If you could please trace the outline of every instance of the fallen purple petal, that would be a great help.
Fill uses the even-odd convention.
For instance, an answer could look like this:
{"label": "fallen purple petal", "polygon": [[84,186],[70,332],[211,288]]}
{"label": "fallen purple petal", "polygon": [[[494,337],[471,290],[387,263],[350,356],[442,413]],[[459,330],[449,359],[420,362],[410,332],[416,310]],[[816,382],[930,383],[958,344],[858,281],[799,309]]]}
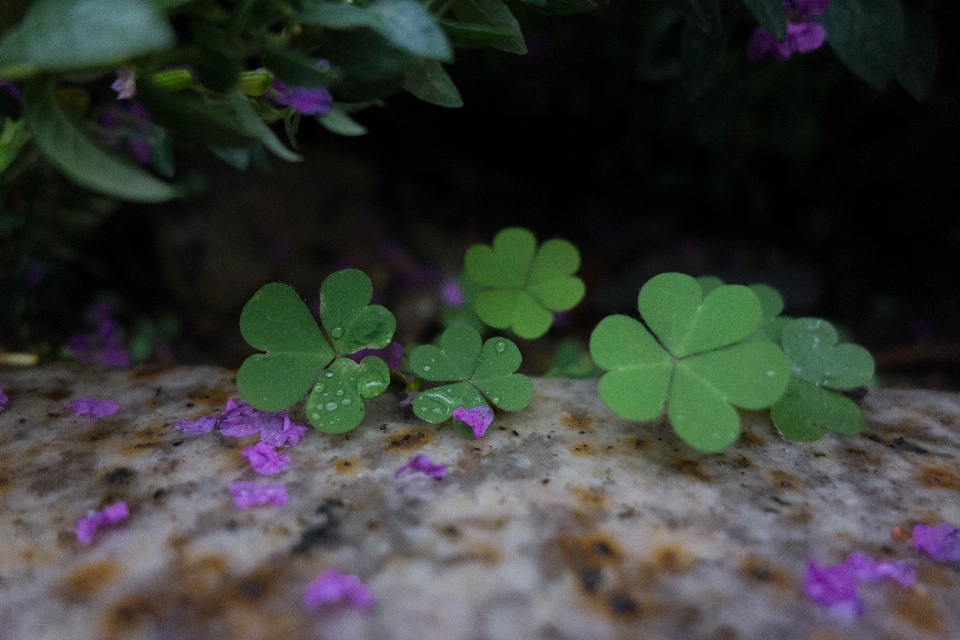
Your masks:
{"label": "fallen purple petal", "polygon": [[467,409],[459,407],[452,412],[452,417],[461,421],[471,427],[475,438],[482,437],[493,420],[493,410],[487,405],[480,406]]}
{"label": "fallen purple petal", "polygon": [[255,445],[246,447],[242,452],[242,456],[250,461],[252,468],[258,473],[264,475],[270,475],[285,471],[289,466],[291,457],[278,454],[273,448],[261,441]]}
{"label": "fallen purple petal", "polygon": [[4,410],[8,407],[9,403],[9,399],[7,395],[3,391],[2,387],[0,387],[0,411]]}
{"label": "fallen purple petal", "polygon": [[109,416],[115,414],[119,409],[119,404],[111,400],[104,400],[96,399],[86,396],[74,401],[66,404],[65,406],[72,409],[76,416],[87,415],[91,418],[100,418]]}
{"label": "fallen purple petal", "polygon": [[942,523],[934,527],[930,527],[920,524],[915,526],[912,533],[913,543],[916,549],[922,551],[938,561],[960,561],[960,529],[949,523]]}
{"label": "fallen purple petal", "polygon": [[220,417],[210,416],[202,416],[195,419],[181,419],[176,423],[175,428],[191,435],[200,435],[208,432],[214,429]]}
{"label": "fallen purple petal", "polygon": [[395,478],[398,478],[405,470],[410,469],[438,479],[444,478],[446,471],[446,464],[440,463],[434,463],[425,455],[419,455],[412,458],[395,472]]}
{"label": "fallen purple petal", "polygon": [[119,67],[116,71],[117,79],[111,84],[111,89],[117,92],[117,100],[133,98],[136,94],[136,77],[134,73],[131,69],[124,67]]}
{"label": "fallen purple petal", "polygon": [[323,571],[306,589],[304,595],[304,604],[311,609],[315,609],[321,606],[343,603],[358,609],[366,609],[372,607],[375,603],[375,599],[372,593],[361,581],[357,575],[345,575],[332,568]]}
{"label": "fallen purple petal", "polygon": [[126,503],[121,501],[105,508],[101,511],[90,511],[86,517],[79,520],[76,529],[76,537],[78,541],[84,544],[88,544],[92,541],[95,531],[100,525],[107,524],[112,524],[129,517],[129,511]]}
{"label": "fallen purple petal", "polygon": [[291,420],[288,415],[283,411],[281,424],[276,420],[272,420],[265,422],[261,429],[261,441],[267,445],[277,448],[287,445],[294,447],[307,432],[307,428],[304,426]]}
{"label": "fallen purple petal", "polygon": [[283,506],[288,502],[289,497],[284,486],[280,484],[258,484],[253,482],[237,481],[232,483],[227,487],[233,496],[234,504],[240,508],[245,509],[255,506],[270,504],[277,506]]}
{"label": "fallen purple petal", "polygon": [[818,605],[829,608],[831,615],[842,619],[851,620],[863,614],[864,605],[856,590],[856,583],[854,575],[843,563],[831,566],[822,566],[812,559],[808,561],[803,581],[803,589],[806,596]]}
{"label": "fallen purple petal", "polygon": [[865,554],[856,551],[851,553],[843,563],[857,580],[874,581],[885,578],[895,579],[902,587],[909,588],[915,583],[915,570],[906,560],[878,561],[874,560]]}

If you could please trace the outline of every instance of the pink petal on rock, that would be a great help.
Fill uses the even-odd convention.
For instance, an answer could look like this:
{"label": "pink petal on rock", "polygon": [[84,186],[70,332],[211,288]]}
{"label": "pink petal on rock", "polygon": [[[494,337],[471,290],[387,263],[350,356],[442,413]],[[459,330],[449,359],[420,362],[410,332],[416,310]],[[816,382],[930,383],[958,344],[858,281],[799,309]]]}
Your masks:
{"label": "pink petal on rock", "polygon": [[219,417],[213,416],[202,416],[195,419],[181,419],[176,423],[175,428],[191,435],[200,435],[211,431],[217,424]]}
{"label": "pink petal on rock", "polygon": [[238,507],[244,509],[259,505],[270,504],[277,506],[283,506],[288,502],[289,497],[284,486],[280,484],[271,484],[263,485],[252,482],[237,481],[231,483],[228,488],[233,495],[234,504]]}
{"label": "pink petal on rock", "polygon": [[444,478],[446,470],[446,464],[435,464],[425,455],[419,455],[412,458],[404,465],[395,472],[395,478],[399,477],[403,471],[410,469],[438,479]]}
{"label": "pink petal on rock", "polygon": [[278,448],[286,445],[295,446],[307,432],[307,427],[291,420],[286,412],[282,412],[282,419],[275,420],[271,420],[261,428],[261,441],[270,446]]}
{"label": "pink petal on rock", "polygon": [[915,583],[915,570],[906,560],[876,561],[861,552],[856,551],[851,553],[843,563],[858,580],[874,581],[885,578],[895,579],[902,587],[909,588]]}
{"label": "pink petal on rock", "polygon": [[334,569],[330,568],[323,571],[306,589],[304,595],[304,604],[309,608],[313,609],[326,605],[338,604],[342,602],[354,608],[365,609],[372,607],[375,603],[375,599],[372,593],[361,581],[357,575],[345,575]]}
{"label": "pink petal on rock", "polygon": [[483,436],[489,426],[492,422],[494,415],[492,409],[486,404],[480,406],[468,409],[459,407],[452,412],[452,417],[461,421],[471,427],[475,438],[479,438]]}
{"label": "pink petal on rock", "polygon": [[126,503],[121,501],[110,506],[101,511],[90,511],[86,517],[79,520],[76,529],[76,537],[78,541],[84,544],[90,544],[97,528],[103,524],[112,524],[129,517],[129,511]]}
{"label": "pink petal on rock", "polygon": [[94,419],[109,416],[115,414],[119,409],[119,405],[115,402],[111,400],[100,400],[87,396],[66,404],[65,406],[72,409],[76,416],[87,415]]}
{"label": "pink petal on rock", "polygon": [[812,559],[808,561],[803,581],[803,590],[807,597],[820,606],[828,607],[832,615],[839,618],[851,620],[862,615],[864,606],[856,590],[856,583],[854,575],[843,563],[831,566],[822,566]]}
{"label": "pink petal on rock", "polygon": [[960,529],[949,523],[942,523],[934,527],[930,527],[920,524],[915,526],[912,533],[912,538],[915,548],[927,554],[938,561],[960,561]]}
{"label": "pink petal on rock", "polygon": [[251,465],[256,472],[265,475],[269,475],[281,472],[287,469],[290,463],[290,457],[278,454],[273,448],[262,442],[260,442],[255,445],[246,447],[242,452],[242,456],[250,461]]}

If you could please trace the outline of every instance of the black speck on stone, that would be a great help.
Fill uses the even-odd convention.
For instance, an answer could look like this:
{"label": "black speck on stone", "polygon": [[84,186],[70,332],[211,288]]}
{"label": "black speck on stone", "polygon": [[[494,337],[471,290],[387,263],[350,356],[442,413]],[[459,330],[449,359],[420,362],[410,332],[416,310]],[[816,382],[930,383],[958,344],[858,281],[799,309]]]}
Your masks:
{"label": "black speck on stone", "polygon": [[124,484],[128,483],[135,473],[133,470],[125,467],[118,467],[109,472],[106,477],[107,484]]}
{"label": "black speck on stone", "polygon": [[519,434],[516,430],[512,430],[512,435],[517,436],[519,436]]}
{"label": "black speck on stone", "polygon": [[594,593],[600,585],[602,578],[601,574],[598,570],[586,568],[580,571],[580,580],[584,590],[590,593]]}
{"label": "black speck on stone", "polygon": [[184,442],[184,440],[179,440],[172,443],[172,446],[177,447],[183,444]]}
{"label": "black speck on stone", "polygon": [[620,593],[612,593],[609,598],[609,605],[611,610],[614,614],[625,615],[631,615],[636,613],[638,608],[636,601],[627,595]]}

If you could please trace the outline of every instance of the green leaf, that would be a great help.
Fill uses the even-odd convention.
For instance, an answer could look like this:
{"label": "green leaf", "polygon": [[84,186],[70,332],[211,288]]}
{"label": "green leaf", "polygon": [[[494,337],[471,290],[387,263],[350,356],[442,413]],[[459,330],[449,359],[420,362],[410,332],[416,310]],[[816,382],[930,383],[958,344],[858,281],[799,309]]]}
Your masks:
{"label": "green leaf", "polygon": [[542,375],[546,377],[559,377],[575,379],[598,378],[602,371],[593,361],[589,353],[577,340],[570,338],[563,338],[555,346],[549,369]]}
{"label": "green leaf", "polygon": [[44,71],[64,71],[96,66],[114,65],[135,56],[170,47],[175,43],[175,36],[166,18],[156,5],[149,0],[35,0],[21,22],[7,32],[0,42],[0,77],[20,78]]}
{"label": "green leaf", "polygon": [[337,353],[341,355],[348,355],[364,349],[382,349],[391,342],[396,326],[396,321],[392,313],[381,305],[369,305],[373,292],[372,283],[366,274],[356,269],[345,269],[329,275],[320,286],[320,318]]}
{"label": "green leaf", "polygon": [[512,327],[519,337],[534,338],[542,336],[552,324],[552,312],[569,310],[583,298],[585,288],[582,280],[572,275],[580,266],[579,254],[575,247],[565,240],[556,239],[545,242],[538,250],[535,237],[526,229],[514,227],[502,230],[495,237],[492,245],[475,245],[469,248],[465,257],[466,271],[472,279],[489,288],[477,297],[475,308],[481,319],[490,326],[501,329]]}
{"label": "green leaf", "polygon": [[237,375],[237,384],[240,394],[251,406],[266,411],[279,411],[287,409],[302,398],[313,385],[322,369],[334,359],[334,351],[323,337],[317,324],[306,305],[290,286],[279,283],[270,283],[261,288],[243,308],[240,318],[241,334],[251,346],[267,353],[252,355],[244,361]]}
{"label": "green leaf", "polygon": [[366,27],[381,35],[395,46],[425,58],[450,62],[453,58],[453,51],[443,31],[425,6],[414,0],[379,0],[363,7],[335,2],[308,2],[297,18],[300,23],[315,24],[334,29]]}
{"label": "green leaf", "polygon": [[470,48],[491,47],[500,49],[512,46],[516,39],[516,34],[512,29],[495,27],[479,24],[468,24],[444,18],[438,21],[455,48]]}
{"label": "green leaf", "polygon": [[786,28],[786,12],[783,6],[782,0],[743,0],[744,5],[747,7],[763,28],[778,40],[783,41],[786,37],[787,33]]}
{"label": "green leaf", "polygon": [[347,136],[361,136],[367,134],[367,128],[354,120],[335,103],[329,112],[321,116],[317,116],[317,121],[328,130],[335,134]]}
{"label": "green leaf", "polygon": [[707,34],[721,31],[721,21],[718,0],[668,0],[668,4],[681,14],[682,14],[688,23],[701,32]]}
{"label": "green leaf", "polygon": [[264,65],[286,84],[292,87],[305,87],[330,86],[338,82],[342,77],[342,72],[334,67],[323,69],[317,67],[318,60],[312,58],[302,53],[279,46],[269,46],[264,55]]}
{"label": "green leaf", "polygon": [[284,160],[292,162],[298,162],[304,160],[301,156],[289,150],[279,139],[264,121],[258,115],[247,97],[238,89],[231,92],[228,97],[229,103],[237,115],[240,125],[246,133],[260,141],[265,148]]}
{"label": "green leaf", "polygon": [[457,407],[471,408],[485,404],[481,392],[496,406],[507,411],[517,411],[527,406],[532,399],[533,393],[532,383],[525,375],[514,373],[521,363],[521,355],[514,342],[502,337],[490,338],[481,345],[481,336],[474,328],[464,325],[449,327],[439,336],[438,345],[422,345],[413,350],[409,359],[410,370],[416,375],[429,381],[454,383],[421,392],[414,401],[414,412],[424,420],[436,424],[444,422]]}
{"label": "green leaf", "polygon": [[677,366],[710,383],[722,396],[724,400],[737,407],[754,410],[769,407],[781,397],[787,385],[790,374],[790,364],[783,351],[774,344],[763,341],[740,342],[725,348],[682,359]]}
{"label": "green leaf", "polygon": [[439,62],[433,60],[421,59],[405,71],[402,87],[417,98],[436,105],[451,108],[458,108],[463,106],[462,97],[451,79]]}
{"label": "green leaf", "polygon": [[488,26],[501,32],[511,33],[509,37],[500,39],[489,45],[495,48],[508,52],[522,55],[527,52],[526,47],[519,24],[516,19],[504,3],[500,0],[457,0],[451,7],[450,12],[457,22],[466,25]]}
{"label": "green leaf", "polygon": [[863,414],[855,402],[839,393],[793,376],[786,391],[781,399],[771,407],[771,417],[777,429],[787,438],[799,441],[813,441],[822,437],[825,429],[840,434],[856,434],[863,430],[865,422]]}
{"label": "green leaf", "polygon": [[483,291],[484,287],[471,278],[464,271],[455,279],[463,295],[463,303],[459,306],[451,306],[444,301],[441,311],[441,323],[445,328],[460,324],[464,324],[475,328],[479,333],[485,329],[485,325],[475,311],[476,300]]}
{"label": "green leaf", "polygon": [[137,96],[148,109],[154,121],[162,125],[181,140],[194,141],[218,147],[247,147],[254,141],[254,137],[239,123],[233,110],[227,102],[211,102],[191,92],[167,92],[145,81],[138,86]]}
{"label": "green leaf", "polygon": [[668,416],[673,427],[678,436],[694,448],[707,452],[719,452],[736,441],[740,430],[740,420],[733,406],[724,399],[723,395],[711,382],[696,375],[689,369],[678,367],[674,374],[668,402]]}
{"label": "green leaf", "polygon": [[904,46],[904,13],[900,0],[833,0],[828,6],[822,18],[827,40],[841,61],[860,78],[877,90],[883,89],[899,69]]}
{"label": "green leaf", "polygon": [[904,49],[900,65],[897,71],[897,79],[906,90],[917,100],[923,100],[931,88],[936,74],[938,55],[937,37],[931,14],[920,11],[911,5],[906,5],[905,12]]}
{"label": "green leaf", "polygon": [[756,294],[761,306],[761,317],[757,328],[750,339],[764,339],[779,345],[783,327],[790,320],[779,315],[784,307],[784,301],[777,290],[765,284],[755,284],[748,287]]}
{"label": "green leaf", "polygon": [[692,103],[696,101],[709,86],[720,67],[727,47],[729,36],[724,30],[716,29],[706,33],[694,27],[691,23],[687,22],[682,30],[681,45],[682,83],[688,100]]}
{"label": "green leaf", "polygon": [[364,398],[372,398],[381,394],[389,385],[389,368],[379,357],[367,356],[359,364],[349,359],[342,357],[336,358],[314,386],[306,403],[305,414],[309,422],[320,431],[333,434],[343,433],[352,430],[362,422],[365,414]]}
{"label": "green leaf", "polygon": [[166,183],[132,163],[106,150],[87,137],[65,112],[56,98],[53,81],[37,79],[27,83],[24,93],[23,104],[24,119],[38,146],[48,159],[73,181],[85,187],[120,199],[148,203],[162,202],[183,195],[183,189]]}
{"label": "green leaf", "polygon": [[23,120],[16,120],[8,119],[4,121],[3,129],[0,133],[0,175],[11,164],[25,143],[30,140],[30,135]]}
{"label": "green leaf", "polygon": [[782,331],[781,340],[784,352],[790,360],[793,374],[812,384],[840,390],[846,390],[868,385],[873,377],[874,367],[873,358],[867,350],[857,345],[851,344],[837,345],[838,335],[835,329],[829,322],[814,318],[800,318],[788,322]]}
{"label": "green leaf", "polygon": [[676,358],[725,346],[743,339],[754,331],[760,319],[760,305],[755,294],[749,288],[738,285],[725,285],[718,287],[702,299],[700,286],[694,278],[681,273],[666,273],[654,277],[643,286],[638,297],[639,311],[652,331]]}

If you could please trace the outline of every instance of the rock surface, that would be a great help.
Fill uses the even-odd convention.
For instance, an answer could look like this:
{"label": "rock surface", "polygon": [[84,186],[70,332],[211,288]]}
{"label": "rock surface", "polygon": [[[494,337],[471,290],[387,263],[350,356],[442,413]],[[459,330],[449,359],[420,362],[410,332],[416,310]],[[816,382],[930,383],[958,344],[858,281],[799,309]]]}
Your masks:
{"label": "rock surface", "polygon": [[[179,419],[219,414],[236,391],[229,370],[184,367],[164,370],[58,368],[0,369],[0,384],[11,400],[0,416],[0,637],[21,639],[152,638],[347,638],[443,640],[661,638],[666,640],[960,638],[960,563],[941,563],[918,553],[904,536],[917,523],[960,522],[960,396],[940,392],[876,390],[863,401],[868,426],[863,435],[792,444],[776,435],[764,414],[742,414],[744,430],[739,442],[721,455],[700,454],[678,440],[665,422],[633,423],[617,418],[599,401],[594,381],[535,379],[536,398],[529,408],[515,414],[498,413],[486,437],[471,443],[405,413],[392,390],[369,404],[364,424],[349,434],[331,437],[312,430],[292,449],[289,470],[270,477],[256,475],[240,451],[259,440],[209,433],[193,437],[173,428]],[[803,595],[801,583],[807,560],[836,564],[856,549],[878,559],[905,559],[917,568],[917,584],[907,590],[889,580],[860,586],[866,614],[855,622],[838,621]],[[304,588],[329,566],[360,577],[378,601],[369,611],[334,605],[312,611],[303,606]],[[285,505],[238,509],[226,487],[235,480],[284,484],[291,500]],[[129,519],[98,529],[90,546],[76,541],[76,523],[89,512],[122,500],[130,507]],[[120,412],[105,418],[76,417],[63,405],[85,395],[119,402]],[[444,479],[395,470],[419,453],[449,466]]]}

